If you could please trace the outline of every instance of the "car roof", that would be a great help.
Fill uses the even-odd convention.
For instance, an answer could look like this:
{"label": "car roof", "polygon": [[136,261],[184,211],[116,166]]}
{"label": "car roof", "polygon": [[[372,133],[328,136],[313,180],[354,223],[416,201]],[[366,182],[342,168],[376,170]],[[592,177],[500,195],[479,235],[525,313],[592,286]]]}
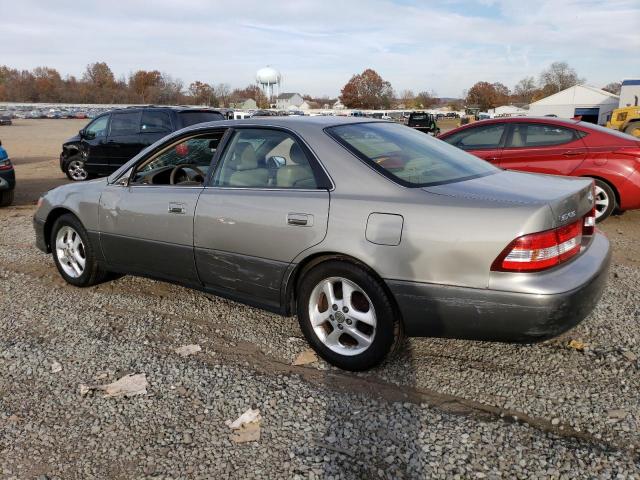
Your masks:
{"label": "car roof", "polygon": [[449,136],[454,133],[467,129],[472,128],[499,123],[519,123],[523,122],[540,123],[545,123],[555,125],[579,126],[583,126],[583,122],[576,120],[563,118],[540,116],[519,116],[517,117],[504,117],[489,119],[485,119],[481,120],[461,126],[444,133],[439,136],[443,138]]}
{"label": "car roof", "polygon": [[170,110],[178,112],[187,112],[192,111],[199,112],[197,111],[216,112],[221,113],[222,111],[226,111],[226,109],[221,109],[209,107],[189,106],[174,106],[152,105],[134,105],[132,106],[112,109],[103,113],[128,112],[142,110]]}
{"label": "car roof", "polygon": [[316,126],[323,128],[345,124],[366,123],[395,123],[387,121],[372,118],[354,117],[330,116],[259,116],[246,119],[228,120],[221,120],[197,124],[187,128],[199,129],[210,127],[246,125],[266,126],[264,125],[295,129],[299,127]]}

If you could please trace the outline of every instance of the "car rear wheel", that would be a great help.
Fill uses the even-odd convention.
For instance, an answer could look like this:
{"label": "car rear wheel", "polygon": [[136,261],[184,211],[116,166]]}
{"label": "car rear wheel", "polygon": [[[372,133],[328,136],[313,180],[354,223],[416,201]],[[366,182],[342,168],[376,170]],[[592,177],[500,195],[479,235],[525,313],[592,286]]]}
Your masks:
{"label": "car rear wheel", "polygon": [[4,191],[0,191],[0,207],[6,207],[12,204],[14,199],[14,190],[6,190]]}
{"label": "car rear wheel", "polygon": [[634,121],[629,124],[625,129],[625,133],[640,138],[640,121]]}
{"label": "car rear wheel", "polygon": [[595,179],[595,198],[596,222],[601,222],[610,216],[616,207],[616,200],[614,191],[607,183],[599,179]]}
{"label": "car rear wheel", "polygon": [[305,274],[300,282],[297,309],[300,326],[307,340],[317,353],[328,362],[344,370],[359,371],[369,369],[381,363],[391,350],[395,349],[402,341],[402,327],[389,298],[379,281],[364,269],[354,264],[342,261],[330,261],[317,266]]}
{"label": "car rear wheel", "polygon": [[66,282],[79,287],[88,287],[101,282],[107,274],[99,265],[91,245],[86,231],[79,220],[74,215],[66,214],[59,217],[53,225],[51,239],[51,250],[57,269]]}
{"label": "car rear wheel", "polygon": [[83,181],[88,179],[89,175],[86,169],[84,160],[78,155],[77,155],[70,158],[67,164],[65,172],[67,176],[70,180],[77,181]]}

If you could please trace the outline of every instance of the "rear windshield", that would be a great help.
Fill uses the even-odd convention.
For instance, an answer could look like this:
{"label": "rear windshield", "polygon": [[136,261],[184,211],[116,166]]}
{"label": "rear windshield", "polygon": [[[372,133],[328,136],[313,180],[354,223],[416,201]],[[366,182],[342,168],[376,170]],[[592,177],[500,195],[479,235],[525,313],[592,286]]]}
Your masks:
{"label": "rear windshield", "polygon": [[220,112],[198,111],[189,111],[185,112],[179,112],[179,116],[183,127],[187,127],[195,124],[209,122],[211,121],[224,120],[224,116]]}
{"label": "rear windshield", "polygon": [[331,127],[326,131],[342,144],[381,173],[404,186],[413,187],[429,186],[455,182],[483,176],[498,172],[497,168],[482,160],[431,136],[402,125],[390,123],[359,123]]}
{"label": "rear windshield", "polygon": [[426,115],[422,114],[423,115],[411,115],[410,118],[412,120],[425,120],[427,118]]}

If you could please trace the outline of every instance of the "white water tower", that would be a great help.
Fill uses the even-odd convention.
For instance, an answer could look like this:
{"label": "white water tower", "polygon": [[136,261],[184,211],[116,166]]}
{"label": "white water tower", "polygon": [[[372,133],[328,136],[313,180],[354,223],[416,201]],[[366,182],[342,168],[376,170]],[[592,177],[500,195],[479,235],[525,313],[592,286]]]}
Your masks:
{"label": "white water tower", "polygon": [[268,66],[257,71],[256,76],[256,80],[271,103],[273,98],[274,92],[274,87],[278,86],[277,87],[277,94],[281,93],[280,92],[280,86],[282,78],[280,72],[273,68]]}

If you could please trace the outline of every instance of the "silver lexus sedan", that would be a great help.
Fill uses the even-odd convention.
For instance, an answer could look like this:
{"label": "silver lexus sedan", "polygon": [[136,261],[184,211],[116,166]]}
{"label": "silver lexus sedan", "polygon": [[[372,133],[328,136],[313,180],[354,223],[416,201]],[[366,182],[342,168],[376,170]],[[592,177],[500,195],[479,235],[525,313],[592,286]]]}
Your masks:
{"label": "silver lexus sedan", "polygon": [[428,135],[395,123],[359,118],[314,117],[262,118],[202,124],[181,130],[148,147],[108,178],[58,187],[41,198],[34,220],[37,247],[52,254],[60,274],[70,284],[83,288],[104,280],[109,271],[146,276],[205,291],[285,315],[296,314],[308,342],[326,361],[347,370],[364,370],[376,365],[408,335],[496,341],[531,342],[553,337],[576,325],[592,311],[604,288],[610,259],[609,240],[595,228],[592,180],[504,171]]}

